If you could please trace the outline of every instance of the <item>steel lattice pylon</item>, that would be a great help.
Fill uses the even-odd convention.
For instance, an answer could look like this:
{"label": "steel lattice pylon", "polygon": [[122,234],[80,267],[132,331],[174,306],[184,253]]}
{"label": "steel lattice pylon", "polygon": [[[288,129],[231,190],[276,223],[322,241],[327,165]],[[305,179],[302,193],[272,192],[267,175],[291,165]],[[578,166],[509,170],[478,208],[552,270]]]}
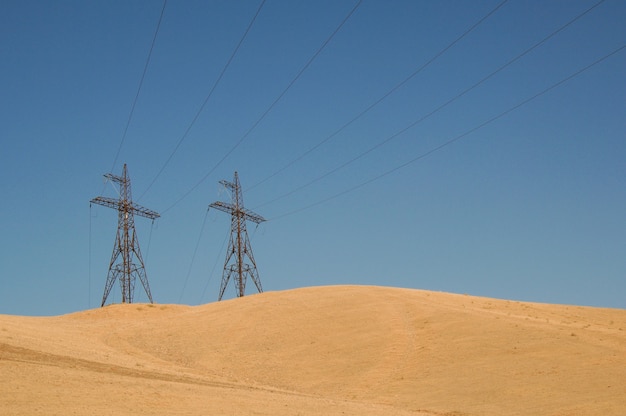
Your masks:
{"label": "steel lattice pylon", "polygon": [[[232,276],[234,275],[235,285],[237,297],[242,297],[245,293],[245,287],[248,275],[253,280],[259,292],[263,292],[256,265],[252,251],[246,227],[246,221],[251,221],[258,224],[266,220],[263,217],[243,207],[243,199],[237,171],[235,172],[233,183],[223,180],[219,182],[231,191],[231,195],[232,203],[216,202],[209,205],[209,208],[215,208],[224,212],[231,214],[231,230],[230,237],[218,299],[220,301]],[[244,262],[247,256],[250,264]],[[234,258],[234,263],[230,263]]]}
{"label": "steel lattice pylon", "polygon": [[[119,280],[122,294],[122,303],[132,303],[136,278],[138,276],[151,304],[153,301],[136,233],[134,222],[134,214],[154,220],[161,216],[157,213],[132,202],[130,178],[128,176],[126,163],[123,165],[122,177],[111,174],[105,174],[104,177],[120,185],[120,196],[118,200],[112,198],[100,197],[93,198],[90,202],[119,210],[118,211],[118,228],[101,305],[103,307],[116,280]],[[138,264],[134,264],[133,257],[136,258]],[[121,255],[121,262],[117,261]]]}

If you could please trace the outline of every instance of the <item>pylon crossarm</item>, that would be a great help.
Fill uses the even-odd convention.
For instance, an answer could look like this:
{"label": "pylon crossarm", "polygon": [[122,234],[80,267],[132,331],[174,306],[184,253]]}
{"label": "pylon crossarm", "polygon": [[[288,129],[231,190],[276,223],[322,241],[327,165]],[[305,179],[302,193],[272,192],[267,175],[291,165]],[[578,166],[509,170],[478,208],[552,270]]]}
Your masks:
{"label": "pylon crossarm", "polygon": [[231,214],[239,212],[243,214],[244,219],[254,222],[258,224],[262,222],[266,221],[266,219],[250,210],[245,208],[237,207],[234,204],[218,201],[209,205],[209,208],[214,208],[227,213]]}
{"label": "pylon crossarm", "polygon": [[[133,214],[152,219],[160,218],[160,214],[156,212],[141,206],[133,203],[131,203],[129,207]],[[115,199],[106,197],[96,197],[89,202],[111,208],[119,209],[121,202],[119,199]]]}
{"label": "pylon crossarm", "polygon": [[237,186],[236,184],[225,180],[221,180],[218,182],[227,188],[234,190]]}
{"label": "pylon crossarm", "polygon": [[134,214],[144,217],[149,218],[154,220],[155,219],[161,217],[159,216],[161,215],[156,212],[141,206],[133,203],[131,206],[132,211],[133,210]]}
{"label": "pylon crossarm", "polygon": [[209,205],[209,209],[214,208],[224,212],[229,213],[229,214],[235,210],[235,208],[233,204],[226,203],[219,201],[218,201]]}
{"label": "pylon crossarm", "polygon": [[106,179],[116,183],[121,184],[124,182],[124,178],[110,173],[103,175]]}
{"label": "pylon crossarm", "polygon": [[89,202],[93,203],[107,207],[117,209],[119,205],[119,201],[120,200],[111,198],[103,197],[97,197],[93,199]]}

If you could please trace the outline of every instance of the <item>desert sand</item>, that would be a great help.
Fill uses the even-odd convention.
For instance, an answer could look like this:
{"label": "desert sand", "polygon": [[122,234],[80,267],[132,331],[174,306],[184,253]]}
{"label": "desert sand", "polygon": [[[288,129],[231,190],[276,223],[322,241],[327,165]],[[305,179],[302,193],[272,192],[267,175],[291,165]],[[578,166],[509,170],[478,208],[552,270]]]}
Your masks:
{"label": "desert sand", "polygon": [[626,415],[626,310],[528,303],[416,290],[359,286],[331,286],[265,293],[199,306],[136,304],[114,305],[57,317],[27,317],[0,315],[0,415],[441,415],[458,416],[489,415]]}

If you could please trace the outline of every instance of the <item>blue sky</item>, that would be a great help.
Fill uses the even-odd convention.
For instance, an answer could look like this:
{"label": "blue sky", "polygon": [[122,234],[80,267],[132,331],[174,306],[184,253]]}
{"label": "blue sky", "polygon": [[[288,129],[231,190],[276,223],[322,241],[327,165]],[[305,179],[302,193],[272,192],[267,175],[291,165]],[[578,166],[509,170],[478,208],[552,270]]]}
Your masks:
{"label": "blue sky", "polygon": [[[88,203],[95,196],[117,197],[115,187],[102,181],[105,173],[119,174],[127,162],[135,202],[162,214],[155,223],[137,216],[137,230],[155,303],[201,304],[217,300],[230,222],[226,213],[206,209],[210,203],[230,198],[217,182],[239,172],[245,205],[269,220],[259,226],[247,225],[265,291],[317,285],[356,284],[396,286],[529,301],[626,308],[626,48],[626,1],[592,1],[383,1],[266,1],[205,106],[198,112],[262,2],[258,1],[167,1],[141,88],[137,94],[163,5],[161,1],[8,1],[0,3],[0,138],[0,182],[4,200],[0,217],[0,314],[58,315],[100,305],[117,224],[116,211]],[[116,284],[108,301],[120,302],[120,290]],[[135,302],[147,301],[138,285]],[[232,285],[224,297],[235,296]]]}

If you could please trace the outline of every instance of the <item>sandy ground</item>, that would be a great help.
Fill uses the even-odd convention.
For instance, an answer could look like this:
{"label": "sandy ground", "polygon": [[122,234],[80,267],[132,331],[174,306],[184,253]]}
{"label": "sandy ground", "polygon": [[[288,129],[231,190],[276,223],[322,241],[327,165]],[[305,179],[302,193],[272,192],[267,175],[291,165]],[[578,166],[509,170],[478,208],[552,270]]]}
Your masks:
{"label": "sandy ground", "polygon": [[410,415],[414,416],[533,415],[624,415],[626,411],[626,310],[526,303],[405,289],[352,286],[335,286],[266,293],[202,306],[129,304],[111,306],[58,317],[25,317],[0,315],[0,415]]}

